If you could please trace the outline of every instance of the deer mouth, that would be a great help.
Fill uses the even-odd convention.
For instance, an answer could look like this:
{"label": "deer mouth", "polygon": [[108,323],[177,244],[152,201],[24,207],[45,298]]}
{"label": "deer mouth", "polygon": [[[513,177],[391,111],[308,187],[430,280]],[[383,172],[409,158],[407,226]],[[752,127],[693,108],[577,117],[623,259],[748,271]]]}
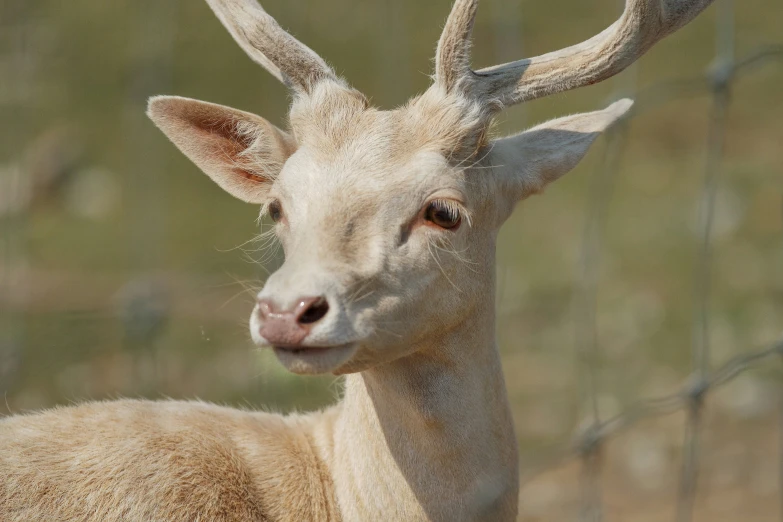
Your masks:
{"label": "deer mouth", "polygon": [[341,347],[339,346],[309,346],[305,347],[301,346],[273,346],[274,351],[280,351],[289,353],[295,355],[306,355],[321,354],[325,351]]}
{"label": "deer mouth", "polygon": [[279,361],[290,371],[297,374],[310,375],[335,372],[352,358],[357,349],[357,345],[353,342],[341,345],[327,346],[272,346],[274,352]]}

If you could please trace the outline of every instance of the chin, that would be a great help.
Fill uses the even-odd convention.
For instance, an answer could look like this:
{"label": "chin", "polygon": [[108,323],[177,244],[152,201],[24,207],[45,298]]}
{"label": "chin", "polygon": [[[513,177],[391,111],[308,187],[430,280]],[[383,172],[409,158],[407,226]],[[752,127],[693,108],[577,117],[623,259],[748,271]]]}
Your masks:
{"label": "chin", "polygon": [[283,366],[292,373],[300,375],[315,375],[352,373],[348,371],[343,371],[343,367],[350,365],[351,360],[358,350],[358,345],[354,343],[330,347],[305,347],[299,348],[273,347],[274,353]]}
{"label": "chin", "polygon": [[405,357],[414,351],[412,350],[406,350],[402,351],[390,349],[381,345],[376,345],[372,347],[364,344],[359,344],[350,358],[346,360],[343,364],[330,371],[335,375],[345,375],[367,371],[388,364]]}

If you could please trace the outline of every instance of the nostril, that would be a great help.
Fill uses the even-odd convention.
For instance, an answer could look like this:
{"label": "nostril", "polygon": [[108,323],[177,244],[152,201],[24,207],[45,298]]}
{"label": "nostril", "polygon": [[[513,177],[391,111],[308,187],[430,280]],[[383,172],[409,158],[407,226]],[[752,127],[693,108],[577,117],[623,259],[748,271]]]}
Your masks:
{"label": "nostril", "polygon": [[329,308],[328,302],[324,297],[320,297],[309,300],[304,300],[300,303],[300,307],[305,309],[297,316],[297,322],[300,324],[312,324],[317,322],[327,315]]}

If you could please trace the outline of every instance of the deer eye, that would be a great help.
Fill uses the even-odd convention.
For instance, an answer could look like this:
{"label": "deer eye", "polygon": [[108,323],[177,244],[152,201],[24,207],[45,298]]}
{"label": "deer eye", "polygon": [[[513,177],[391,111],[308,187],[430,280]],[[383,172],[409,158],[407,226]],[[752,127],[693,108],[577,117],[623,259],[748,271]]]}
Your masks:
{"label": "deer eye", "polygon": [[270,217],[273,222],[279,222],[282,218],[282,209],[281,205],[279,201],[275,200],[269,204],[268,211]]}
{"label": "deer eye", "polygon": [[435,200],[428,203],[424,213],[424,219],[444,229],[451,230],[457,229],[461,223],[462,219],[459,207],[454,202],[446,200]]}

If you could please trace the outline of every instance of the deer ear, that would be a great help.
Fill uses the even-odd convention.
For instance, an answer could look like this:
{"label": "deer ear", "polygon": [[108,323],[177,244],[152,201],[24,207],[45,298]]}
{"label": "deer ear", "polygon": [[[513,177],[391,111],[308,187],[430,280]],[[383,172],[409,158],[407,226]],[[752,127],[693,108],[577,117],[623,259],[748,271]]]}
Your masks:
{"label": "deer ear", "polygon": [[227,192],[243,201],[257,204],[263,202],[269,188],[284,164],[296,148],[293,138],[264,119],[255,115],[220,105],[179,97],[160,96],[150,99],[147,113],[156,126],[191,160]]}
{"label": "deer ear", "polygon": [[516,135],[494,141],[490,159],[494,170],[499,177],[498,182],[501,193],[511,198],[510,204],[512,208],[516,202],[542,190],[550,183],[556,180],[574,168],[585,155],[596,138],[630,109],[633,103],[631,99],[623,99],[600,111],[569,116],[553,120]]}

